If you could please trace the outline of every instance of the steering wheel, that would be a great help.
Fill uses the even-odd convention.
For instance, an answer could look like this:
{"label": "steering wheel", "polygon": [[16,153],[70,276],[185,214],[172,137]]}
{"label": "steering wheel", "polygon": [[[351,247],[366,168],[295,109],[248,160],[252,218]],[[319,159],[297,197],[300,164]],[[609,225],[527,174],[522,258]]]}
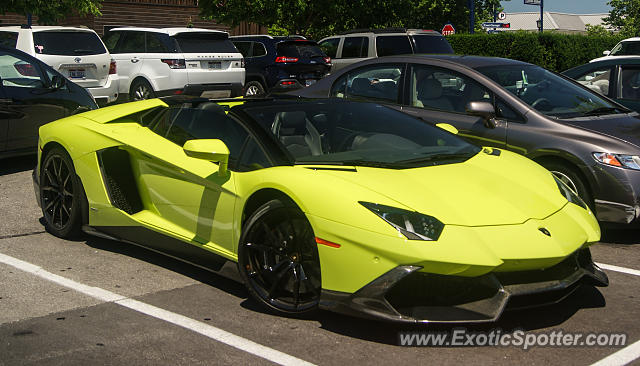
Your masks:
{"label": "steering wheel", "polygon": [[531,105],[532,108],[536,108],[537,105],[543,103],[550,103],[550,101],[546,98],[542,97],[544,98],[540,98],[534,101]]}

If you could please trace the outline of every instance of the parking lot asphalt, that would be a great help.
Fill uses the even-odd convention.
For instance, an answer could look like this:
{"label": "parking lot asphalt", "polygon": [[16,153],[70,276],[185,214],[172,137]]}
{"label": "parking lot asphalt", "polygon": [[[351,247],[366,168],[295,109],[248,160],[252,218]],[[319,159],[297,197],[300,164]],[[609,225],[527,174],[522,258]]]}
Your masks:
{"label": "parking lot asphalt", "polygon": [[[584,287],[560,303],[542,308],[508,312],[496,323],[477,325],[403,325],[359,319],[322,311],[306,318],[291,318],[276,316],[266,312],[252,300],[238,278],[234,265],[229,263],[218,273],[209,272],[134,246],[98,238],[86,237],[78,241],[65,241],[46,233],[41,222],[41,213],[35,201],[31,180],[34,157],[0,161],[0,365],[84,365],[88,364],[133,365],[182,365],[302,363],[327,364],[413,364],[417,363],[454,364],[461,363],[543,365],[553,364],[588,365],[603,359],[622,349],[626,351],[624,360],[639,363],[640,347],[628,346],[640,340],[640,275],[607,270],[611,286],[597,289]],[[519,347],[402,347],[398,345],[398,332],[449,332],[460,327],[474,332],[497,330],[507,334],[519,330],[534,334],[555,331],[571,332],[626,333],[628,347],[536,347],[526,350]],[[640,231],[605,230],[602,243],[592,247],[593,259],[599,263],[640,271]]]}

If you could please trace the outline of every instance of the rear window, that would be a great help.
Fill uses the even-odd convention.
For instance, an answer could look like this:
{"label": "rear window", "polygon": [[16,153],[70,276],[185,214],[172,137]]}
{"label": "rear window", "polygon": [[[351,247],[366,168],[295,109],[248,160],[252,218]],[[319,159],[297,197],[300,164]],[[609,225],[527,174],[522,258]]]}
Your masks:
{"label": "rear window", "polygon": [[379,57],[393,55],[409,54],[413,53],[409,40],[408,36],[377,36],[376,39],[376,44],[377,54]]}
{"label": "rear window", "polygon": [[184,53],[238,53],[238,51],[231,41],[228,39],[228,35],[224,33],[205,33],[189,32],[187,33],[179,33],[172,37],[177,43],[180,49]]}
{"label": "rear window", "polygon": [[38,54],[61,55],[73,56],[71,55],[88,55],[103,54],[107,52],[103,44],[95,33],[91,32],[75,31],[43,31],[33,33],[34,50]]}
{"label": "rear window", "polygon": [[285,41],[277,44],[277,53],[279,56],[303,58],[324,57],[326,56],[322,50],[318,46],[315,42],[301,41]]}
{"label": "rear window", "polygon": [[452,48],[448,42],[443,36],[430,35],[413,35],[412,37],[414,41],[415,47],[415,53],[431,53],[452,54],[454,53]]}
{"label": "rear window", "polygon": [[0,31],[0,45],[7,47],[14,48],[15,48],[17,43],[18,33],[14,32]]}

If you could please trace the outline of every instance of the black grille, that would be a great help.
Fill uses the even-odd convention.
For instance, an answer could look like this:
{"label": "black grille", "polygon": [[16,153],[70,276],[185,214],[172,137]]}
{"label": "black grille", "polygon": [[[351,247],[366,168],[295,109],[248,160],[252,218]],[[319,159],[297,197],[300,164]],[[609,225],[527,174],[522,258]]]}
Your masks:
{"label": "black grille", "polygon": [[131,164],[129,153],[118,148],[108,148],[98,152],[98,156],[104,182],[111,202],[113,206],[120,209],[129,214],[133,214],[142,210],[143,206],[141,200],[133,174]]}

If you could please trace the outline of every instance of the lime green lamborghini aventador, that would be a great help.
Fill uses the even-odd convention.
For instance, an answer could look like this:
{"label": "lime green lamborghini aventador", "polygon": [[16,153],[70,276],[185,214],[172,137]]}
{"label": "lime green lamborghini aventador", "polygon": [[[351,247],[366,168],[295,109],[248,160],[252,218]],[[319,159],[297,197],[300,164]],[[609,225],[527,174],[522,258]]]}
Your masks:
{"label": "lime green lamborghini aventador", "polygon": [[456,136],[451,125],[433,125],[380,105],[336,100],[219,100],[177,98],[162,100],[156,99],[108,107],[59,120],[40,127],[39,162],[34,174],[35,191],[49,232],[64,238],[83,232],[143,246],[213,270],[226,261],[236,262],[250,294],[266,307],[281,313],[300,313],[322,308],[345,313],[406,322],[479,322],[496,320],[504,310],[558,302],[582,284],[607,285],[607,276],[593,263],[588,247],[600,239],[600,229],[590,209],[574,192],[533,161],[501,149],[477,147]]}

